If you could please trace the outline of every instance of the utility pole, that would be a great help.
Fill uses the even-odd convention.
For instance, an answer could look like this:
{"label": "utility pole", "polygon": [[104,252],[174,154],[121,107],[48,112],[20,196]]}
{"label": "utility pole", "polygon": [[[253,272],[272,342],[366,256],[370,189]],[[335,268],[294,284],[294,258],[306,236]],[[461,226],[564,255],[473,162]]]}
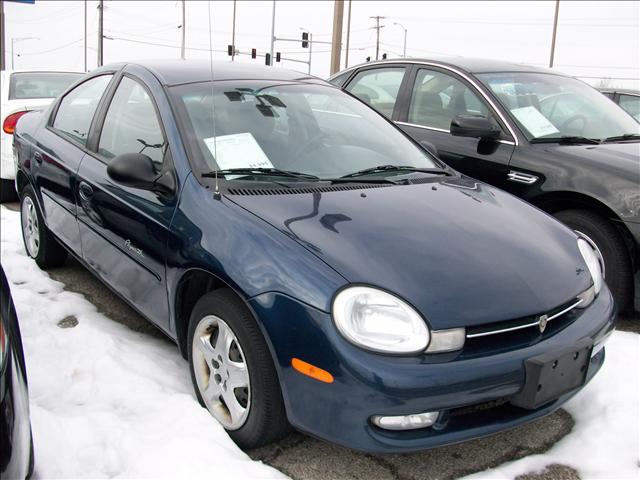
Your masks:
{"label": "utility pole", "polygon": [[181,59],[185,61],[185,43],[186,31],[185,0],[182,0],[182,26],[181,24],[182,32],[181,54]]}
{"label": "utility pole", "polygon": [[274,52],[275,32],[275,26],[276,4],[276,0],[273,0],[272,15],[271,37],[270,48],[270,65],[273,65]]}
{"label": "utility pole", "polygon": [[99,0],[98,10],[99,10],[98,35],[98,43],[97,66],[100,67],[103,65],[103,11],[104,9],[103,0]]}
{"label": "utility pole", "polygon": [[369,17],[376,20],[376,26],[371,28],[376,28],[376,60],[380,59],[379,58],[379,43],[380,29],[385,27],[380,25],[380,21],[381,19],[385,19],[387,17],[379,16],[371,16]]}
{"label": "utility pole", "polygon": [[333,23],[332,44],[331,51],[330,74],[332,75],[340,70],[340,58],[342,42],[342,31],[344,7],[344,0],[334,0],[334,14]]}
{"label": "utility pole", "polygon": [[347,68],[348,67],[349,49],[350,33],[351,15],[351,8],[352,0],[349,0],[348,7],[348,11],[347,32],[346,42],[345,63],[345,68]]}
{"label": "utility pole", "polygon": [[0,31],[1,29],[0,37],[0,70],[5,70],[5,29],[4,6],[4,1],[0,0]]}
{"label": "utility pole", "polygon": [[555,50],[556,38],[557,30],[557,26],[559,10],[560,0],[556,0],[555,13],[553,29],[552,38],[549,67],[551,68],[553,67]]}
{"label": "utility pole", "polygon": [[87,0],[84,0],[84,71],[87,72]]}
{"label": "utility pole", "polygon": [[233,63],[234,59],[236,50],[235,43],[235,39],[236,17],[236,0],[234,0],[233,5],[233,14],[232,35],[232,51],[231,60]]}

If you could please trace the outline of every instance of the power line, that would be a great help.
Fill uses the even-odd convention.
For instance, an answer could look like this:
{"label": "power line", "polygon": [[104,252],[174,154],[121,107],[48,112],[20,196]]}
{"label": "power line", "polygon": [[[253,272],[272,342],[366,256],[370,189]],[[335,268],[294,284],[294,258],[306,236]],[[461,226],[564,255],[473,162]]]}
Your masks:
{"label": "power line", "polygon": [[46,53],[48,53],[68,47],[76,43],[83,41],[84,37],[60,46],[45,50],[37,52],[33,52],[21,53],[20,56],[38,55]]}

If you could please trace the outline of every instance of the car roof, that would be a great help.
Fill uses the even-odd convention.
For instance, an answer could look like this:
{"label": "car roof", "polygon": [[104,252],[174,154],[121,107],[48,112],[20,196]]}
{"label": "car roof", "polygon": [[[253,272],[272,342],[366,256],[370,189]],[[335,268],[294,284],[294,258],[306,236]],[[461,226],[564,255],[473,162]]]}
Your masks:
{"label": "car roof", "polygon": [[415,58],[399,58],[363,63],[347,69],[348,70],[366,66],[389,63],[421,63],[439,65],[455,68],[469,74],[512,72],[520,72],[543,73],[561,75],[566,74],[547,68],[539,67],[518,63],[490,59],[456,56],[431,56],[433,57]]}
{"label": "car roof", "polygon": [[1,72],[5,75],[10,75],[16,73],[54,73],[71,74],[84,75],[86,72],[72,71],[60,70],[48,69],[34,70],[18,69],[13,70],[4,70]]}
{"label": "car roof", "polygon": [[[282,82],[310,82],[321,83],[329,85],[325,80],[303,73],[283,68],[236,62],[213,62],[213,77],[215,81],[234,80],[262,80]],[[169,86],[181,84],[208,81],[212,79],[210,60],[194,60],[166,59],[164,60],[148,60],[137,62],[128,62],[129,65],[137,65],[145,68],[155,75],[162,84]],[[109,65],[104,68],[114,67]]]}

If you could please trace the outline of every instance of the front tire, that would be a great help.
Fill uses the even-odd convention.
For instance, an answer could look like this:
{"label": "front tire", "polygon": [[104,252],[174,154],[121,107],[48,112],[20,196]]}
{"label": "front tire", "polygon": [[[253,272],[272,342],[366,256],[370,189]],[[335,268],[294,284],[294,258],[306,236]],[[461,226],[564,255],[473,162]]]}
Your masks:
{"label": "front tire", "polygon": [[188,337],[188,357],[193,385],[199,402],[220,422],[234,441],[243,449],[250,449],[281,439],[288,431],[289,427],[275,367],[265,340],[252,314],[240,299],[229,288],[206,293],[195,305],[190,318]]}
{"label": "front tire", "polygon": [[604,266],[604,274],[605,280],[620,311],[625,311],[630,304],[633,288],[633,279],[630,256],[623,239],[612,223],[599,215],[587,210],[565,210],[555,214],[556,218],[585,238],[595,249],[602,259]]}
{"label": "front tire", "polygon": [[23,239],[26,251],[29,256],[34,259],[40,268],[44,270],[57,267],[63,265],[67,257],[67,252],[48,229],[45,224],[40,210],[37,201],[35,193],[31,186],[27,186],[22,192],[21,201],[21,223]]}

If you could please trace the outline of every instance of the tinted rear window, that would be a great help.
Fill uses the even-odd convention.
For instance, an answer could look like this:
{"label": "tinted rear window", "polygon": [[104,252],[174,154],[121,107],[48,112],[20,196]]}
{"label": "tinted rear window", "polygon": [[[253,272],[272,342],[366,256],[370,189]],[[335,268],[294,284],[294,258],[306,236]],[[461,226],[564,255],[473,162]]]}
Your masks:
{"label": "tinted rear window", "polygon": [[72,83],[83,75],[79,73],[45,72],[25,72],[23,73],[13,73],[11,76],[9,90],[9,100],[22,99],[55,98],[60,94]]}

